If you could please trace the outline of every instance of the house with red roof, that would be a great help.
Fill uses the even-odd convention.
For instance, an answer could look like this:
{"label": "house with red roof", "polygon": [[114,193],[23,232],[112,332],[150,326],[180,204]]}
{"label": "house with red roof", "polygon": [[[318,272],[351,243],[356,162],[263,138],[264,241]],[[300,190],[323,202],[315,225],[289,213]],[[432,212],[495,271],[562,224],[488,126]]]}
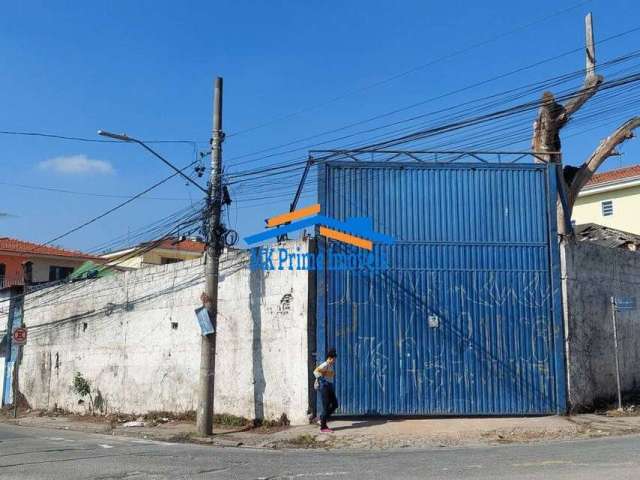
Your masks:
{"label": "house with red roof", "polygon": [[105,261],[99,257],[81,252],[5,237],[0,237],[0,289],[63,280],[71,274],[73,270],[88,260],[102,263]]}
{"label": "house with red roof", "polygon": [[622,231],[640,235],[640,164],[628,167],[612,170],[594,175],[591,180],[580,193],[574,207],[572,218],[573,223],[577,225],[590,224],[596,224]]}
{"label": "house with red roof", "polygon": [[137,269],[152,265],[159,265],[173,263],[200,258],[204,253],[206,245],[200,238],[176,237],[172,237],[157,241],[147,242],[131,247],[103,254],[102,259],[109,265],[115,265],[120,269]]}

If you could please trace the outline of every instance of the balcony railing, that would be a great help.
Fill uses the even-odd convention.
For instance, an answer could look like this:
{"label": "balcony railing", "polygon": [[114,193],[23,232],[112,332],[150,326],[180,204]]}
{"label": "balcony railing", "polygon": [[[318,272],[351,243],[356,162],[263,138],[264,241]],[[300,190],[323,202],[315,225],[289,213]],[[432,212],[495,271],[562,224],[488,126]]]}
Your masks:
{"label": "balcony railing", "polygon": [[0,276],[0,289],[6,288],[14,286],[20,286],[24,285],[24,281],[22,281],[18,279],[12,279],[11,277],[5,276]]}

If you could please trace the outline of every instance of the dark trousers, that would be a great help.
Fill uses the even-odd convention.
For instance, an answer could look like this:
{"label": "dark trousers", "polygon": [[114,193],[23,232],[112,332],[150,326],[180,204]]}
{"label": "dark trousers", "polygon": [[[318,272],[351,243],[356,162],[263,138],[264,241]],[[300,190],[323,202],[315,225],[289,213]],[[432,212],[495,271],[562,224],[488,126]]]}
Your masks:
{"label": "dark trousers", "polygon": [[321,428],[327,428],[327,422],[331,416],[338,407],[338,403],[333,384],[325,381],[322,381],[320,385],[320,393],[322,404],[322,412],[320,416],[321,424]]}

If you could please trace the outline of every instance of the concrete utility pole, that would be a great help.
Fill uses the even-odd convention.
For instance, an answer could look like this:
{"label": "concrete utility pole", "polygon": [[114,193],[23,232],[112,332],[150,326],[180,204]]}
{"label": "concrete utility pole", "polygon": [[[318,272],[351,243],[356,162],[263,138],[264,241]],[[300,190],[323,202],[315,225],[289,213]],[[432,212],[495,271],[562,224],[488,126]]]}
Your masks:
{"label": "concrete utility pole", "polygon": [[222,131],[222,105],[223,79],[219,77],[215,81],[213,112],[213,127],[211,143],[211,172],[210,176],[208,204],[210,216],[209,223],[209,235],[205,267],[206,292],[203,296],[203,301],[208,311],[214,330],[211,334],[201,336],[201,354],[199,384],[199,392],[197,414],[197,431],[202,436],[212,435],[214,401],[215,357],[216,347],[219,262],[222,246],[221,210],[222,204],[222,184],[221,180],[222,164],[222,156],[221,145],[224,139],[224,135]]}
{"label": "concrete utility pole", "polygon": [[221,213],[223,192],[221,175],[222,169],[222,162],[221,145],[224,139],[224,134],[222,130],[222,78],[218,77],[215,81],[213,112],[213,128],[211,142],[211,173],[208,188],[204,188],[178,168],[142,141],[124,134],[117,134],[102,130],[97,131],[99,135],[126,142],[137,143],[170,167],[178,174],[204,192],[207,196],[207,211],[210,215],[208,225],[208,242],[205,267],[206,290],[201,297],[213,326],[213,333],[202,335],[201,344],[201,355],[197,417],[197,424],[198,432],[203,436],[212,435],[215,367],[216,331],[219,260],[223,245],[223,239],[225,232],[221,224]]}

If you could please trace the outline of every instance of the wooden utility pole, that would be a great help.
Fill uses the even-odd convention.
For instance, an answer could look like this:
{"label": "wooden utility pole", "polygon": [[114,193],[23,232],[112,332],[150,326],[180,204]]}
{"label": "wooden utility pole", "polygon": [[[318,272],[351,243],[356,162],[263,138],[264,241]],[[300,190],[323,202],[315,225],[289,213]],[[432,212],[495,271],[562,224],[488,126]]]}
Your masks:
{"label": "wooden utility pole", "polygon": [[222,246],[221,212],[222,202],[222,183],[221,179],[222,165],[222,154],[221,145],[224,139],[224,135],[222,131],[222,106],[223,84],[222,78],[218,77],[215,82],[213,109],[213,128],[211,142],[211,171],[208,189],[208,197],[209,225],[205,269],[206,291],[202,298],[204,304],[208,311],[213,327],[213,333],[201,336],[201,354],[199,384],[199,395],[196,421],[198,433],[202,436],[212,435],[214,403],[215,360],[217,327],[219,263]]}

